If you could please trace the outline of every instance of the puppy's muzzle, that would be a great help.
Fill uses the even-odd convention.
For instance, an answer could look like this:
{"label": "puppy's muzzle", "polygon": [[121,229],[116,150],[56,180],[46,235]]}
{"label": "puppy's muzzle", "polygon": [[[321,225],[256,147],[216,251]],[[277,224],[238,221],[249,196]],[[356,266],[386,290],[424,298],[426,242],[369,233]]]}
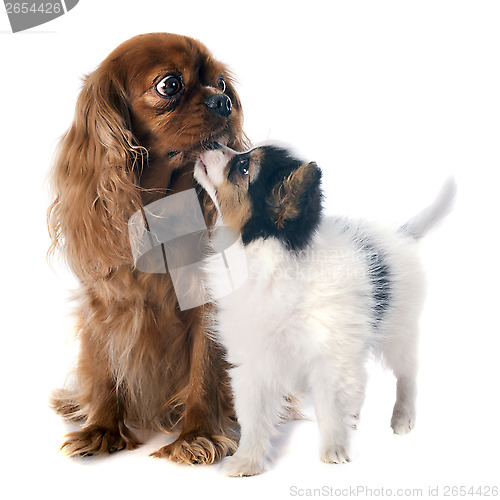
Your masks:
{"label": "puppy's muzzle", "polygon": [[230,115],[232,110],[232,104],[231,100],[227,95],[223,94],[215,94],[206,99],[205,104],[209,109],[222,116],[226,117]]}

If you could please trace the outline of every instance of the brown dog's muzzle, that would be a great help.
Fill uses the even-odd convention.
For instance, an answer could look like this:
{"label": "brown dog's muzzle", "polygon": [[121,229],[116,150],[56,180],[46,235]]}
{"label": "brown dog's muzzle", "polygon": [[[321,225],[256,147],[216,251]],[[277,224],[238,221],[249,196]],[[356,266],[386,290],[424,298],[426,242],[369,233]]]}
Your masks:
{"label": "brown dog's muzzle", "polygon": [[209,109],[220,115],[224,117],[228,117],[231,113],[232,109],[232,104],[231,100],[227,95],[223,94],[215,94],[206,99],[205,104]]}

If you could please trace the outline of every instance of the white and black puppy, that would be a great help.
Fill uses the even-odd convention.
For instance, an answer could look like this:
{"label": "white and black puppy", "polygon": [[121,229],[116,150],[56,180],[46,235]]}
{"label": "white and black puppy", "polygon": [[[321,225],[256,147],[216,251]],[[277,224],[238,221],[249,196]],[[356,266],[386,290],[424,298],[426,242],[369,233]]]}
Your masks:
{"label": "white and black puppy", "polygon": [[[202,154],[195,168],[195,177],[218,204],[221,224],[235,228],[242,234],[239,243],[246,253],[248,278],[242,287],[217,301],[214,335],[227,349],[227,358],[234,367],[230,372],[237,416],[241,429],[241,440],[236,454],[225,460],[225,472],[233,477],[262,473],[266,468],[270,443],[289,396],[308,390],[312,392],[321,438],[320,458],[327,463],[348,463],[350,433],[356,422],[363,402],[366,382],[365,361],[370,350],[379,356],[397,377],[397,396],[391,423],[394,433],[405,434],[415,425],[418,320],[423,301],[423,279],[418,256],[418,240],[450,210],[455,192],[454,181],[448,182],[434,204],[396,231],[377,224],[322,216],[321,171],[315,163],[302,162],[289,154],[287,150],[273,146],[261,146],[240,154],[222,146]],[[206,264],[208,292],[219,298],[227,282],[226,270],[209,257]]]}

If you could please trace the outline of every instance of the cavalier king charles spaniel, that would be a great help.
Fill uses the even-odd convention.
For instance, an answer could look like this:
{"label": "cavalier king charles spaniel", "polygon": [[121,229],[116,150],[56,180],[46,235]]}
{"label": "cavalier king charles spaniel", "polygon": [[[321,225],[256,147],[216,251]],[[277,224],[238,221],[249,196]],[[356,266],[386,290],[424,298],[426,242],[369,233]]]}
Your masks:
{"label": "cavalier king charles spaniel", "polygon": [[[181,311],[168,274],[145,273],[136,269],[131,253],[127,223],[132,214],[164,196],[193,188],[193,166],[201,151],[208,149],[217,141],[239,151],[249,146],[242,129],[242,109],[230,72],[198,40],[173,34],[155,33],[137,36],[120,45],[86,78],[78,99],[73,123],[61,141],[51,178],[54,196],[48,217],[53,249],[59,249],[79,282],[77,324],[80,349],[74,386],[55,392],[52,407],[69,420],[82,423],[81,429],[69,434],[61,448],[70,456],[104,454],[123,449],[133,449],[141,444],[130,427],[180,432],[177,439],[159,450],[153,455],[187,463],[213,463],[235,450],[235,425],[226,365],[221,347],[206,337],[204,329],[204,306]],[[199,198],[207,224],[214,218],[214,205],[205,193],[199,192]]]}
{"label": "cavalier king charles spaniel", "polygon": [[[210,332],[227,350],[236,412],[241,428],[241,441],[235,454],[223,462],[226,474],[233,476],[246,476],[264,472],[276,426],[290,399],[306,390],[312,392],[321,438],[320,458],[327,463],[348,463],[351,428],[356,426],[364,396],[366,382],[365,361],[370,352],[381,358],[397,377],[397,396],[391,423],[394,433],[405,434],[414,427],[415,407],[418,320],[423,301],[423,284],[418,256],[418,241],[449,212],[455,195],[454,181],[448,183],[435,203],[397,230],[368,222],[322,216],[321,171],[314,162],[302,162],[283,148],[267,145],[239,154],[223,146],[201,153],[194,176],[213,198],[221,213],[213,236],[215,248],[222,228],[230,226],[239,231],[240,237],[226,254],[227,266],[221,265],[218,254],[206,258],[206,288],[216,300],[216,316]],[[228,269],[238,278],[246,274],[246,282],[233,292],[227,293]],[[246,262],[238,256],[246,253]]]}

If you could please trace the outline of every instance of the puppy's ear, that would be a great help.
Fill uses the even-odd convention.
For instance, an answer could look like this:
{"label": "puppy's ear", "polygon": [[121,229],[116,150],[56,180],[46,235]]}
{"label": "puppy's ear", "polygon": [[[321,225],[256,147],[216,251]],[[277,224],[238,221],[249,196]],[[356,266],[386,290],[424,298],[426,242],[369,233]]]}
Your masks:
{"label": "puppy's ear", "polygon": [[287,247],[293,250],[299,250],[308,244],[312,235],[319,224],[322,208],[321,177],[321,171],[315,162],[303,164],[278,183],[273,189],[267,201],[272,227],[270,232],[283,241]]}
{"label": "puppy's ear", "polygon": [[319,190],[320,189],[321,171],[315,162],[311,162],[303,164],[275,186],[268,200],[268,204],[271,208],[271,216],[278,229],[283,229],[287,223],[300,217],[307,210],[308,204],[314,201],[314,197],[321,197]]}

